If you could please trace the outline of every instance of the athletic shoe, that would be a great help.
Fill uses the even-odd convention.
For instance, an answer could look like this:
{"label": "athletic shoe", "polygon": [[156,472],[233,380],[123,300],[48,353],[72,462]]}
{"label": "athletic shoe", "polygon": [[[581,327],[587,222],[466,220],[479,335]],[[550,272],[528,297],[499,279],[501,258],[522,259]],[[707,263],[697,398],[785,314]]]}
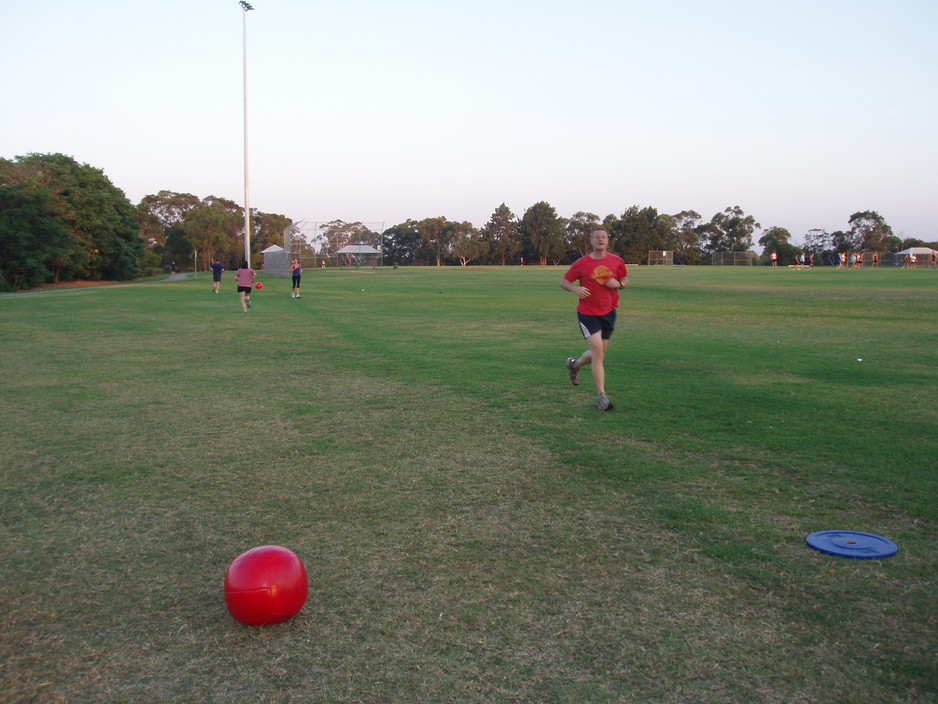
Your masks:
{"label": "athletic shoe", "polygon": [[577,359],[573,358],[567,358],[566,365],[569,371],[569,378],[571,383],[575,386],[579,384],[579,378],[580,368],[576,364]]}
{"label": "athletic shoe", "polygon": [[614,404],[609,400],[606,394],[602,392],[598,394],[598,406],[600,410],[605,411],[611,410],[614,408]]}

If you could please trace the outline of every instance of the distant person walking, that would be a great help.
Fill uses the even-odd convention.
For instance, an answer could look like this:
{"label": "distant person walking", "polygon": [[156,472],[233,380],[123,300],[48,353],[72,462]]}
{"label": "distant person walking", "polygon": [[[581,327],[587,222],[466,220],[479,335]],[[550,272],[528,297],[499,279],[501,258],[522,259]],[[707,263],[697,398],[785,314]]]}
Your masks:
{"label": "distant person walking", "polygon": [[177,267],[175,261],[171,261],[171,275],[175,276],[177,272]]}
{"label": "distant person walking", "polygon": [[245,313],[250,306],[250,295],[253,287],[255,275],[255,271],[249,267],[246,260],[242,260],[240,267],[236,272],[237,289],[240,295],[242,308]]}
{"label": "distant person walking", "polygon": [[291,298],[300,298],[300,283],[302,270],[298,259],[294,258],[292,262],[292,287]]}
{"label": "distant person walking", "polygon": [[575,386],[579,384],[579,372],[584,365],[591,365],[591,372],[598,394],[598,408],[604,411],[615,408],[606,393],[604,359],[616,321],[616,312],[619,302],[619,289],[626,288],[628,272],[624,261],[619,257],[608,252],[608,233],[602,229],[594,229],[590,235],[591,252],[574,262],[564,275],[560,284],[563,289],[575,293],[578,298],[577,312],[580,329],[589,346],[579,358],[568,358],[566,363],[571,383]]}
{"label": "distant person walking", "polygon": [[213,292],[217,295],[219,292],[221,279],[221,275],[224,270],[224,268],[216,256],[210,266],[213,276]]}

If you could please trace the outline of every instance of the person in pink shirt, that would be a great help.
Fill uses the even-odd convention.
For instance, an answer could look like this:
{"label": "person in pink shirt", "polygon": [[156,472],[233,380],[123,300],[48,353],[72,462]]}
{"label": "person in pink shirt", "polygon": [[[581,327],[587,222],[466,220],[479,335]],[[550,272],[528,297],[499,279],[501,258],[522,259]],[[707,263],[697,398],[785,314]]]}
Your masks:
{"label": "person in pink shirt", "polygon": [[602,229],[594,229],[590,237],[592,251],[572,264],[562,278],[561,287],[565,290],[575,293],[578,297],[577,313],[581,332],[588,343],[588,349],[578,358],[568,358],[566,363],[571,383],[578,386],[580,369],[585,365],[591,365],[592,376],[598,393],[598,408],[604,411],[615,408],[605,392],[604,359],[615,324],[620,290],[626,287],[628,273],[624,261],[619,257],[607,251],[609,241],[607,232]]}
{"label": "person in pink shirt", "polygon": [[249,267],[246,260],[242,260],[240,267],[237,269],[236,274],[237,289],[240,295],[242,308],[245,314],[250,306],[250,296],[254,283],[255,271]]}

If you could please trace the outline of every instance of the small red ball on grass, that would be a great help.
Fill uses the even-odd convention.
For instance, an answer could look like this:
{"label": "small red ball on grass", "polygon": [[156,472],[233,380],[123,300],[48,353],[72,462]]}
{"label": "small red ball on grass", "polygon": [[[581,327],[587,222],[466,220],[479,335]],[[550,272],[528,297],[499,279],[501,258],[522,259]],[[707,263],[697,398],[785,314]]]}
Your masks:
{"label": "small red ball on grass", "polygon": [[263,284],[261,282],[257,282],[259,283],[256,283],[256,289],[260,290],[261,289],[263,288]]}
{"label": "small red ball on grass", "polygon": [[235,619],[247,625],[256,626],[280,623],[293,618],[302,608],[308,596],[308,580],[304,564],[296,554],[287,548],[269,545],[256,547],[241,554],[232,561],[225,575],[224,590],[228,610]]}

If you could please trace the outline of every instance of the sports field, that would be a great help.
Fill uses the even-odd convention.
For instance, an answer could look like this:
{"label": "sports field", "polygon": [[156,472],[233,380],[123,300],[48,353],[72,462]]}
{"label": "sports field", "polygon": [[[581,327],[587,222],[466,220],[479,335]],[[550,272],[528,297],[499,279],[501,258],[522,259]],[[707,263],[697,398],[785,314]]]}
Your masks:
{"label": "sports field", "polygon": [[[796,271],[766,268],[633,268],[606,363],[608,392],[617,410],[599,412],[588,372],[577,389],[568,380],[563,359],[583,350],[574,314],[575,298],[559,288],[560,267],[311,271],[304,274],[301,300],[289,298],[290,279],[267,279],[242,314],[230,271],[216,296],[206,274],[183,281],[0,297],[0,698],[1,702],[620,702],[861,703],[938,701],[938,354],[938,270]],[[285,545],[305,560],[310,598],[296,619],[274,627],[245,627],[228,615],[221,586],[228,563],[249,547]],[[889,559],[853,561],[807,548],[807,534],[832,528],[888,536],[900,549]]]}

